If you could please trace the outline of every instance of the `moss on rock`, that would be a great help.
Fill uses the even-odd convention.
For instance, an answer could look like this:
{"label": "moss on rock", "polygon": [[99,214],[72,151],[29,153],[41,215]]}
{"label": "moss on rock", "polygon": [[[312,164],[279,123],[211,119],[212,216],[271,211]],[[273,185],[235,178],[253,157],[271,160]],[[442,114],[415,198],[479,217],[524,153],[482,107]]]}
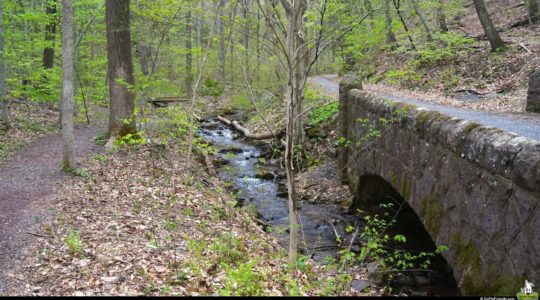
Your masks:
{"label": "moss on rock", "polygon": [[444,207],[440,204],[434,196],[429,196],[424,198],[421,203],[420,214],[422,218],[425,225],[426,229],[433,239],[437,237],[443,220],[445,215]]}

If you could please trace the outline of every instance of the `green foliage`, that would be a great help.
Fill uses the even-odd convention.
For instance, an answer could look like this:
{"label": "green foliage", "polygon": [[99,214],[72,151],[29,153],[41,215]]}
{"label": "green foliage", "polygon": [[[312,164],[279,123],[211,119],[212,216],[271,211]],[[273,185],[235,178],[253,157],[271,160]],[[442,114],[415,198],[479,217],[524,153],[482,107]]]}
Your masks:
{"label": "green foliage", "polygon": [[217,253],[217,260],[218,264],[235,265],[243,261],[247,257],[246,252],[246,247],[244,241],[228,233],[222,233],[209,247],[209,249]]}
{"label": "green foliage", "polygon": [[423,78],[414,70],[410,68],[403,69],[391,70],[386,73],[385,78],[388,83],[398,85],[396,84],[414,85],[418,84]]}
{"label": "green foliage", "polygon": [[262,285],[265,279],[264,275],[253,269],[258,260],[253,259],[245,263],[241,263],[235,268],[223,263],[222,266],[225,271],[225,288],[220,290],[220,296],[261,296],[263,291],[263,287]]}
{"label": "green foliage", "polygon": [[294,145],[294,150],[293,148],[294,156],[293,154],[294,159],[294,163],[297,168],[300,169],[311,168],[317,166],[321,163],[320,159],[319,159],[307,150],[303,145],[299,144],[298,145]]}
{"label": "green foliage", "polygon": [[82,253],[82,248],[83,246],[80,237],[80,232],[76,231],[70,229],[64,241],[68,247],[70,252],[73,254],[77,255],[81,255]]}
{"label": "green foliage", "polygon": [[106,132],[100,132],[102,133],[97,133],[99,134],[95,136],[94,139],[95,144],[100,145],[102,146],[106,144],[108,140],[108,136]]}
{"label": "green foliage", "polygon": [[309,114],[308,125],[312,126],[316,126],[331,119],[336,118],[334,117],[338,114],[338,110],[339,104],[337,101],[319,107],[314,110]]}
{"label": "green foliage", "polygon": [[317,104],[325,101],[327,97],[323,94],[320,90],[311,88],[312,87],[307,86],[305,89],[304,94],[304,100],[306,104]]}
{"label": "green foliage", "polygon": [[224,87],[219,82],[208,77],[206,78],[205,78],[201,86],[200,87],[199,94],[202,96],[209,96],[218,97],[223,95],[224,93]]}
{"label": "green foliage", "polygon": [[[434,256],[448,250],[447,246],[441,246],[432,252],[425,252],[415,253],[402,249],[397,249],[390,247],[390,242],[406,243],[407,238],[400,234],[393,235],[388,234],[388,229],[397,223],[395,217],[389,219],[390,214],[387,212],[395,206],[392,202],[387,204],[381,204],[381,208],[386,209],[385,216],[381,216],[377,214],[365,217],[366,224],[360,235],[361,240],[363,245],[358,256],[359,261],[363,263],[367,261],[376,262],[381,269],[380,271],[385,272],[389,275],[389,279],[392,279],[392,272],[417,268],[428,269]],[[400,209],[396,211],[399,213]]]}
{"label": "green foliage", "polygon": [[102,154],[98,154],[93,157],[96,161],[102,162],[106,162],[108,158],[107,157],[107,156]]}
{"label": "green foliage", "polygon": [[479,45],[474,39],[466,37],[460,34],[449,32],[445,33],[440,33],[434,34],[434,41],[425,44],[424,47],[416,52],[416,59],[412,61],[412,65],[416,68],[430,67],[447,61],[454,60],[460,57],[463,57],[472,51],[472,47]]}
{"label": "green foliage", "polygon": [[236,94],[232,96],[231,97],[231,103],[234,109],[243,110],[247,110],[252,108],[253,107],[253,103],[250,99],[249,95],[245,94]]}
{"label": "green foliage", "polygon": [[144,133],[141,130],[139,133],[133,134],[129,133],[123,136],[117,138],[114,143],[115,147],[116,147],[137,146],[145,144],[146,142],[143,136]]}
{"label": "green foliage", "polygon": [[87,179],[91,178],[91,175],[86,169],[82,168],[78,168],[68,169],[64,168],[63,171],[69,173],[73,174],[73,175]]}

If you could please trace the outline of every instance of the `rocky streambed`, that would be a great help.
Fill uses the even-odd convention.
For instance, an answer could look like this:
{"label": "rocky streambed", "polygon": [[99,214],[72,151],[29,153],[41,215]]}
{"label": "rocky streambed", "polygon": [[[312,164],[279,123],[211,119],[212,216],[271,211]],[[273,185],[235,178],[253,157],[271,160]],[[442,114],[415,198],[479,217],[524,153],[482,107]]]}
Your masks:
{"label": "rocky streambed", "polygon": [[[284,247],[288,247],[288,209],[286,188],[283,183],[286,176],[279,164],[279,157],[274,157],[267,144],[253,141],[242,140],[232,129],[212,117],[202,122],[197,134],[208,142],[218,151],[214,158],[218,169],[218,176],[231,184],[232,190],[236,191],[239,204],[252,206],[257,212],[261,223],[272,230],[271,231]],[[352,239],[352,251],[360,251],[358,234],[353,238],[352,232],[347,232],[347,227],[362,229],[365,224],[360,216],[349,213],[348,209],[333,203],[317,204],[302,200],[298,200],[299,222],[302,228],[299,236],[300,252],[322,263],[328,256],[336,258],[342,246],[347,247]],[[417,295],[459,295],[458,291],[450,271],[441,256],[430,271],[403,272],[396,275],[395,288]],[[422,224],[419,228],[409,228],[406,233],[420,237],[410,239],[415,247],[425,248],[423,244],[432,243],[428,236],[421,234]],[[368,269],[371,274],[372,283],[357,281],[352,283],[353,288],[362,289],[369,285],[382,283],[382,279],[377,272],[377,266],[372,264]],[[408,224],[408,220],[398,220],[397,227],[402,223]],[[342,240],[341,244],[336,240]]]}

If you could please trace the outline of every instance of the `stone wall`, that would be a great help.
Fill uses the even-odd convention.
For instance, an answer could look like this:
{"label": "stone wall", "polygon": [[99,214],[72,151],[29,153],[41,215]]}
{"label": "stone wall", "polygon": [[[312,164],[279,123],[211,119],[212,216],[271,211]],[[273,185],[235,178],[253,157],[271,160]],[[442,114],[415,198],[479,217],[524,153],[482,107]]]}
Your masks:
{"label": "stone wall", "polygon": [[[347,183],[355,195],[355,206],[375,199],[388,192],[373,184],[373,177],[381,178],[395,189],[419,216],[436,245],[445,245],[450,249],[444,255],[453,270],[461,291],[467,295],[516,295],[526,278],[540,287],[539,275],[540,265],[540,143],[499,130],[412,106],[375,97],[357,88],[362,88],[354,77],[346,76],[340,86],[340,134],[347,139],[348,147],[342,146],[338,155],[343,172],[342,180]],[[374,135],[376,128],[382,136],[369,138],[368,134]]]}

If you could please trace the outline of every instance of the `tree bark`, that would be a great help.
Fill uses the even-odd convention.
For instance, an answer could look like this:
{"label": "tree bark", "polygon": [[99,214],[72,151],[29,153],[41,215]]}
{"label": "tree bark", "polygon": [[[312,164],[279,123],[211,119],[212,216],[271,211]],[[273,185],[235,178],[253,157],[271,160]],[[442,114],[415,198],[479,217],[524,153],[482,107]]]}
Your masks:
{"label": "tree bark", "polygon": [[448,29],[446,21],[446,17],[444,11],[445,10],[444,5],[444,0],[438,0],[437,11],[437,20],[439,27],[440,32],[448,32]]}
{"label": "tree bark", "polygon": [[433,38],[432,37],[431,30],[419,5],[417,1],[418,0],[411,0],[413,5],[413,7],[416,13],[420,19],[423,26],[425,30],[427,35],[428,41],[432,41]]}
{"label": "tree bark", "polygon": [[138,48],[139,56],[139,60],[141,71],[143,75],[148,76],[149,72],[149,63],[151,59],[151,54],[152,54],[150,46],[149,46],[145,44],[141,44]]}
{"label": "tree bark", "polygon": [[232,127],[236,130],[240,132],[247,138],[257,140],[261,140],[279,138],[284,134],[284,130],[276,133],[269,132],[257,134],[252,133],[249,129],[246,128],[241,125],[236,121],[232,121],[225,118],[221,116],[217,116],[217,119],[227,125]]}
{"label": "tree bark", "polygon": [[538,20],[540,13],[540,5],[538,0],[526,0],[528,5],[527,4],[529,22],[531,23],[537,20]]}
{"label": "tree bark", "polygon": [[47,23],[45,29],[45,37],[46,45],[43,51],[43,66],[47,69],[53,68],[54,60],[54,46],[56,30],[57,20],[57,0],[46,0],[46,9]]}
{"label": "tree bark", "polygon": [[63,0],[62,42],[62,58],[63,62],[62,67],[63,86],[62,93],[62,124],[63,146],[63,155],[62,166],[63,170],[73,170],[74,166],[74,135],[73,112],[73,82],[74,78],[73,74],[74,70],[74,38],[73,15],[73,9],[71,0]]}
{"label": "tree bark", "polygon": [[385,20],[386,24],[386,28],[387,42],[391,45],[391,49],[394,50],[397,46],[397,40],[392,28],[392,20],[390,12],[390,5],[388,1],[385,1],[384,4]]}
{"label": "tree bark", "polygon": [[496,50],[506,47],[500,36],[491,19],[486,7],[484,0],[473,0],[474,5],[482,26],[487,37],[490,43],[492,51],[498,51]]}
{"label": "tree bark", "polygon": [[393,4],[395,9],[404,28],[406,34],[411,44],[411,48],[416,51],[416,47],[408,29],[407,25],[404,19],[400,9],[400,6],[398,5],[399,1],[397,3],[396,0],[392,0]]}
{"label": "tree bark", "polygon": [[249,1],[247,0],[243,0],[242,3],[242,16],[244,20],[244,23],[242,31],[243,31],[243,37],[242,42],[244,49],[244,61],[246,73],[248,76],[248,80],[251,85],[252,82],[249,58],[249,43],[250,25],[248,13],[249,13]]}
{"label": "tree bark", "polygon": [[[225,62],[226,58],[225,35],[225,26],[224,26],[222,17],[221,15],[218,19],[219,41],[219,70],[218,74],[219,78],[221,81],[225,81]],[[220,0],[219,6],[221,11],[222,11],[226,4],[226,0]]]}
{"label": "tree bark", "polygon": [[125,84],[134,86],[135,82],[133,71],[133,66],[131,48],[131,42],[129,0],[106,0],[106,20],[107,42],[108,70],[110,105],[109,136],[114,137],[123,136],[129,133],[136,133],[134,117],[134,95]]}
{"label": "tree bark", "polygon": [[[362,16],[363,16],[367,13],[368,14],[373,10],[372,7],[371,2],[368,0],[364,0],[364,6],[365,12],[359,14]],[[371,22],[373,18],[371,13],[367,19],[366,25],[369,32],[370,31],[372,30],[372,26]]]}
{"label": "tree bark", "polygon": [[303,56],[306,50],[306,44],[304,38],[303,16],[306,10],[307,4],[305,0],[299,0],[292,2],[288,0],[281,0],[282,5],[285,9],[288,22],[286,48],[288,68],[287,101],[286,135],[285,162],[287,176],[290,238],[289,241],[289,264],[294,265],[297,259],[298,239],[297,203],[293,167],[294,145],[298,145],[303,143],[303,127],[301,115],[302,111],[303,90],[306,67],[305,60]]}
{"label": "tree bark", "polygon": [[0,117],[0,121],[6,128],[10,128],[9,117],[9,108],[8,102],[6,98],[5,67],[5,56],[4,52],[5,44],[4,28],[3,23],[3,0],[0,0],[0,102],[1,108]]}
{"label": "tree bark", "polygon": [[193,70],[192,38],[193,24],[191,11],[191,7],[188,7],[188,12],[187,10],[185,17],[186,21],[186,25],[185,46],[186,50],[185,73],[185,92],[186,96],[191,97],[193,92],[192,88],[193,82]]}

